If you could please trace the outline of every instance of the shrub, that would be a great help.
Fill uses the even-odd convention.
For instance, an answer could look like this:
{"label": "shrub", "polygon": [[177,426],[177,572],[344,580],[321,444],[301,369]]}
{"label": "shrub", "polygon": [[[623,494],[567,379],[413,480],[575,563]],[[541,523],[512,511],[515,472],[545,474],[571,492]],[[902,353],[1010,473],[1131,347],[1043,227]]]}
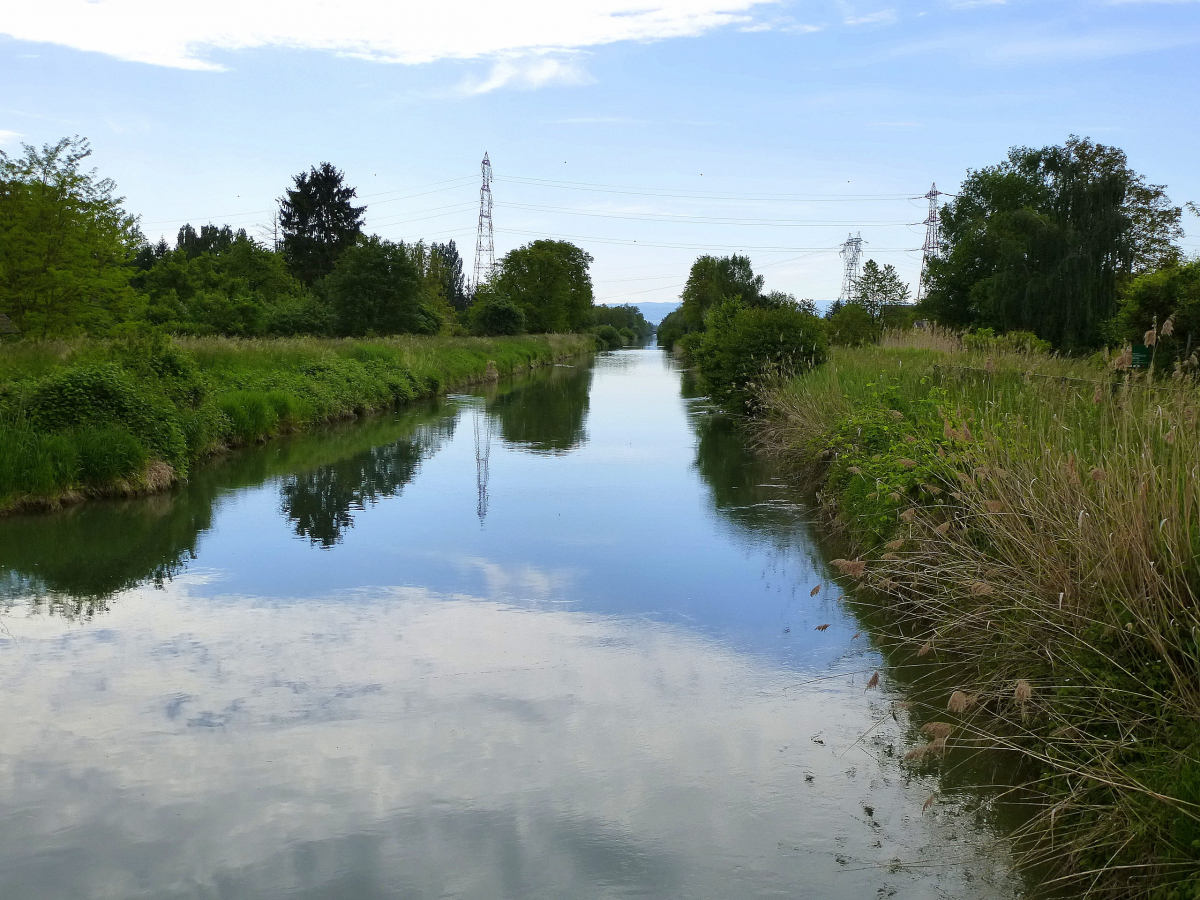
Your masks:
{"label": "shrub", "polygon": [[471,308],[470,317],[473,332],[478,335],[495,336],[521,334],[525,329],[525,315],[521,308],[502,295],[490,293],[478,298]]}
{"label": "shrub", "polygon": [[178,411],[169,404],[151,396],[137,386],[120,367],[113,364],[72,368],[50,376],[35,386],[26,408],[30,424],[37,431],[54,432],[74,429],[80,426],[97,426],[122,425],[156,456],[176,466],[184,465],[186,461],[187,443]]}
{"label": "shrub", "polygon": [[619,330],[613,326],[605,324],[594,328],[593,332],[599,344],[601,349],[611,350],[623,346],[626,342],[623,336]]}
{"label": "shrub", "polygon": [[1027,331],[1012,331],[997,335],[992,328],[982,328],[963,336],[963,347],[969,350],[1020,353],[1048,353],[1052,345],[1047,341],[1041,340],[1034,333]]}
{"label": "shrub", "polygon": [[873,342],[879,338],[880,331],[869,311],[859,303],[847,303],[832,313],[827,320],[830,342],[836,345],[856,347]]}
{"label": "shrub", "polygon": [[794,308],[784,307],[773,308],[747,307],[737,300],[726,300],[712,307],[705,318],[706,330],[688,336],[683,343],[684,349],[697,371],[702,386],[707,393],[722,401],[735,403],[748,410],[752,410],[756,389],[768,377],[800,373],[825,360],[828,343],[825,325],[818,317]]}

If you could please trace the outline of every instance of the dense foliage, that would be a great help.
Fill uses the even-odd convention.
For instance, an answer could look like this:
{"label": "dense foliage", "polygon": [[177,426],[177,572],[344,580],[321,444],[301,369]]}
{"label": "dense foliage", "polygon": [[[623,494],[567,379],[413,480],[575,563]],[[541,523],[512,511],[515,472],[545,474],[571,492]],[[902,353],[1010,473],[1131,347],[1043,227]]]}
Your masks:
{"label": "dense foliage", "polygon": [[595,306],[593,312],[593,332],[607,349],[615,349],[622,346],[638,345],[647,340],[654,331],[653,327],[645,318],[636,306],[629,304],[615,306]]}
{"label": "dense foliage", "polygon": [[952,327],[974,326],[1029,331],[1063,349],[1093,347],[1103,341],[1106,325],[1117,312],[1119,290],[1134,276],[1176,260],[1181,208],[1171,205],[1162,186],[1149,184],[1128,166],[1123,151],[1072,136],[1063,147],[1013,148],[1005,162],[969,173],[956,198],[943,209],[943,258],[930,262],[927,298],[922,303],[922,314]]}
{"label": "dense foliage", "polygon": [[92,151],[86,140],[65,138],[40,150],[26,144],[23,157],[12,157],[0,150],[0,312],[6,313],[21,332],[33,336],[74,334],[107,329],[128,317],[136,304],[136,294],[129,288],[130,262],[142,239],[134,219],[123,211],[114,183],[80,167]]}
{"label": "dense foliage", "polygon": [[321,290],[335,312],[338,331],[344,335],[411,333],[434,334],[440,331],[445,321],[442,310],[437,309],[424,290],[423,275],[413,248],[403,243],[395,243],[371,236],[348,248],[337,262],[333,270],[321,283]]}
{"label": "dense foliage", "polygon": [[25,343],[12,346],[0,361],[0,509],[19,503],[53,501],[74,490],[86,493],[122,492],[161,488],[186,475],[193,460],[222,447],[253,443],[279,433],[372,410],[388,409],[453,384],[479,378],[491,367],[502,373],[590,350],[593,341],[585,335],[509,338],[502,341],[473,338],[409,338],[348,341],[303,339],[247,342],[208,337],[177,342],[151,331],[108,342]]}
{"label": "dense foliage", "polygon": [[588,270],[593,258],[586,251],[566,241],[537,240],[505,254],[491,280],[496,293],[505,297],[523,311],[526,329],[532,333],[581,331],[590,324],[594,299],[591,279]]}
{"label": "dense foliage", "polygon": [[[272,248],[225,224],[182,225],[172,246],[165,238],[148,244],[115,195],[114,183],[80,167],[91,151],[86,141],[76,137],[40,149],[27,145],[21,158],[0,153],[0,309],[18,335],[33,337],[115,337],[148,325],[173,335],[250,337],[308,335],[497,334],[581,331],[612,323],[627,344],[627,328],[644,338],[645,320],[610,322],[594,319],[589,254],[568,242],[540,240],[506,254],[489,283],[469,290],[456,243],[395,242],[362,233],[364,206],[354,205],[356,190],[330,162],[297,174],[280,202],[278,224],[283,238]],[[473,311],[474,295],[490,301]]]}
{"label": "dense foliage", "polygon": [[356,190],[344,184],[344,174],[326,161],[319,166],[295,176],[293,188],[288,190],[280,204],[279,224],[283,234],[283,252],[293,272],[304,282],[310,285],[320,278],[331,273],[340,255],[355,243],[362,232],[362,215],[366,208],[353,206],[350,201],[356,196]]}
{"label": "dense foliage", "polygon": [[709,308],[705,318],[705,330],[686,337],[684,344],[688,358],[695,368],[704,391],[722,401],[731,402],[749,411],[754,408],[757,392],[767,378],[798,374],[824,361],[828,342],[824,323],[815,314],[790,306],[764,307],[746,305],[741,299],[727,299]]}
{"label": "dense foliage", "polygon": [[1200,284],[1200,259],[1166,266],[1158,270],[1140,275],[1132,281],[1123,295],[1115,325],[1115,338],[1135,344],[1145,344],[1147,335],[1154,335],[1153,345],[1154,363],[1159,370],[1170,371],[1178,365],[1178,371],[1195,373],[1200,366]]}

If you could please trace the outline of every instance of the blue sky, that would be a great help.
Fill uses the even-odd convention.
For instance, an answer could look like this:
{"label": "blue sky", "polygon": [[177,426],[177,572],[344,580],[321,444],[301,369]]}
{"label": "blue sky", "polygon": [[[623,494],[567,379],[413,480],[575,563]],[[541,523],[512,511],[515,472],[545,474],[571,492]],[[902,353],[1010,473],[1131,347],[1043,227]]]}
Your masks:
{"label": "blue sky", "polygon": [[[402,3],[373,0],[220,0],[188,5],[139,0],[45,0],[0,8],[0,150],[81,133],[91,139],[100,173],[113,177],[149,236],[172,235],[181,223],[228,222],[259,234],[292,174],[325,159],[342,168],[368,205],[368,228],[392,239],[455,239],[471,264],[478,200],[478,162],[486,149],[494,165],[498,253],[540,236],[565,236],[593,253],[597,299],[605,303],[673,300],[695,255],[743,248],[773,287],[826,303],[837,295],[842,272],[836,248],[851,230],[866,239],[865,256],[893,264],[914,282],[919,268],[925,193],[932,181],[952,192],[967,170],[999,161],[1010,146],[1059,143],[1072,133],[1124,147],[1134,168],[1167,187],[1174,201],[1199,200],[1200,2],[989,1],[755,3],[750,0],[616,0]],[[1200,252],[1200,220],[1187,216],[1187,249]]]}

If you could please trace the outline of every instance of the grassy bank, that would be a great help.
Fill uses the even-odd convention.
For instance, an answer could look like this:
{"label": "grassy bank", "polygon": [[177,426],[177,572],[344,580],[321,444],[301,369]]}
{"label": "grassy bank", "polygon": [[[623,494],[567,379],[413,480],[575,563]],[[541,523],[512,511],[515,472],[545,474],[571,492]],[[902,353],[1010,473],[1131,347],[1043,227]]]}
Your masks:
{"label": "grassy bank", "polygon": [[158,491],[185,477],[191,464],[204,456],[313,425],[396,407],[443,390],[591,351],[595,341],[588,335],[554,335],[496,338],[401,337],[374,339],[257,339],[199,338],[173,341],[154,334],[114,341],[20,342],[0,348],[0,510],[50,505],[90,496]]}
{"label": "grassy bank", "polygon": [[921,672],[925,736],[908,753],[911,766],[942,766],[953,747],[1019,753],[1037,774],[1021,796],[1035,796],[1039,813],[1018,837],[1028,861],[1052,870],[1071,896],[1200,898],[1200,466],[1200,396],[1193,382],[1158,381],[1096,365],[992,347],[968,351],[952,335],[923,333],[889,338],[881,346],[836,349],[826,366],[766,390],[762,442],[814,481],[820,501],[852,551],[835,565],[864,586]]}

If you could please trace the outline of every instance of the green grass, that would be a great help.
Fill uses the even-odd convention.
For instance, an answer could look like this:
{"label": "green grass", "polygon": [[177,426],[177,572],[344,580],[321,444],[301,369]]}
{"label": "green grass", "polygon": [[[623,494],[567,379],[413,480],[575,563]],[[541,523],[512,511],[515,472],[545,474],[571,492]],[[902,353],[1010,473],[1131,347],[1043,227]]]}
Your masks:
{"label": "green grass", "polygon": [[[1086,888],[1094,896],[1200,898],[1200,394],[1192,381],[1162,380],[1044,354],[965,349],[950,335],[887,338],[884,346],[836,349],[827,365],[766,391],[763,442],[814,480],[822,504],[852,550],[839,567],[861,582],[899,636],[929,669],[922,692],[937,699],[924,714],[952,722],[951,746],[1004,748],[1033,762],[1039,774],[1026,788],[1040,797],[1042,812],[1019,837],[1031,863],[1050,864],[1074,891]],[[917,764],[936,764],[940,754],[919,751]]]}
{"label": "green grass", "polygon": [[594,340],[588,335],[553,335],[500,338],[400,337],[365,340],[192,338],[176,341],[145,335],[118,341],[18,342],[0,346],[0,509],[51,503],[74,495],[155,490],[185,475],[193,461],[227,448],[258,442],[305,427],[398,407],[455,386],[548,363],[593,350]]}

